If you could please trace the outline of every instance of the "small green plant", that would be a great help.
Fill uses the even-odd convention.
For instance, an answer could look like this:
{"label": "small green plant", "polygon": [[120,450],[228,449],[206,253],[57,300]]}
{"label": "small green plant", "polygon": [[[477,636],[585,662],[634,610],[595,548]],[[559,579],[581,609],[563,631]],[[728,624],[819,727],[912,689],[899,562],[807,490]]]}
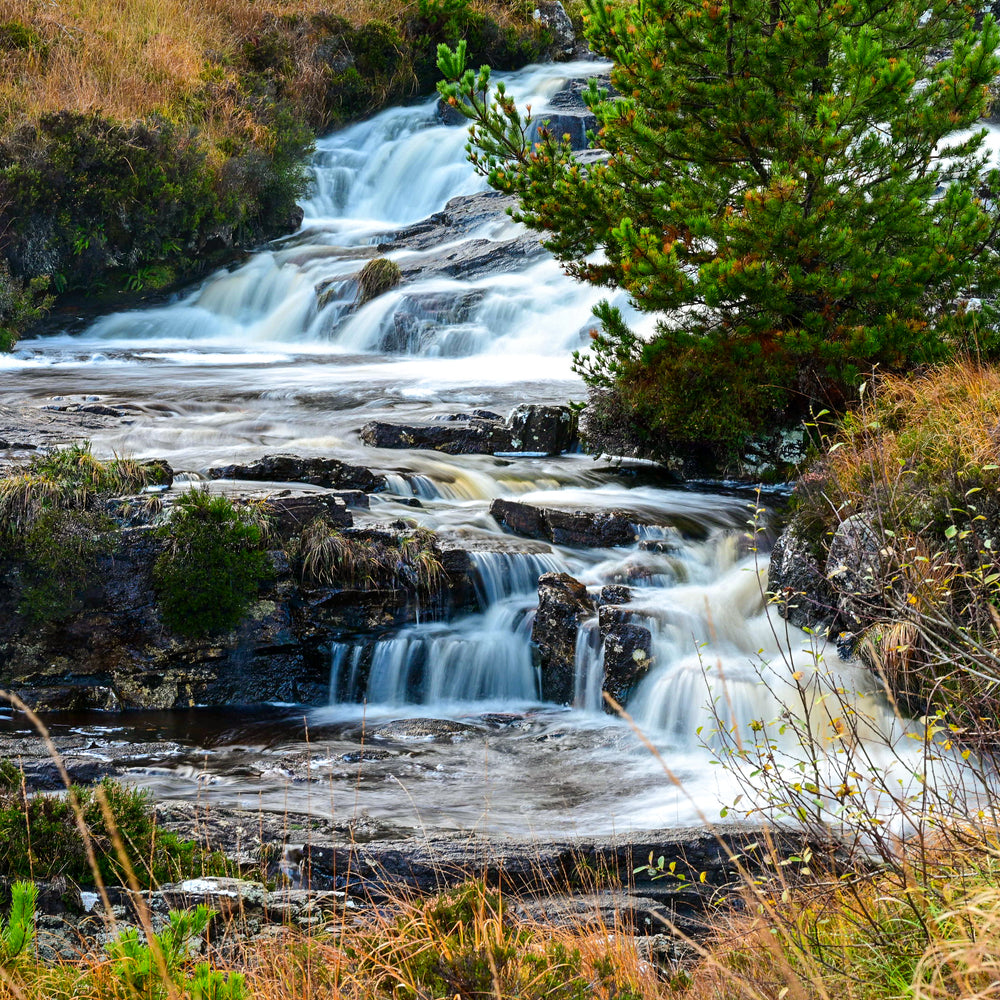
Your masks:
{"label": "small green plant", "polygon": [[247,995],[244,976],[234,972],[225,974],[205,962],[192,965],[191,957],[207,931],[211,913],[206,905],[200,904],[190,911],[170,911],[167,926],[155,935],[155,947],[141,940],[136,928],[128,928],[107,945],[113,977],[127,989],[127,995],[148,1000],[158,1000],[179,995],[196,1000],[243,1000]]}
{"label": "small green plant", "polygon": [[0,51],[33,53],[43,57],[47,54],[48,47],[43,37],[31,26],[19,21],[13,20],[0,24]]}
{"label": "small green plant", "polygon": [[366,263],[358,275],[358,288],[357,299],[358,305],[362,305],[379,296],[397,285],[401,279],[401,272],[398,264],[386,258],[374,258]]}
{"label": "small green plant", "polygon": [[154,565],[154,577],[164,621],[173,630],[184,635],[199,636],[232,628],[239,622],[262,584],[271,577],[273,571],[266,549],[269,522],[261,508],[250,505],[236,505],[224,495],[214,495],[202,490],[193,489],[179,497],[167,523],[157,531],[167,546]]}
{"label": "small green plant", "polygon": [[19,880],[11,886],[11,908],[6,922],[0,925],[0,966],[7,968],[25,958],[30,951],[36,935],[35,920],[38,889],[33,883]]}

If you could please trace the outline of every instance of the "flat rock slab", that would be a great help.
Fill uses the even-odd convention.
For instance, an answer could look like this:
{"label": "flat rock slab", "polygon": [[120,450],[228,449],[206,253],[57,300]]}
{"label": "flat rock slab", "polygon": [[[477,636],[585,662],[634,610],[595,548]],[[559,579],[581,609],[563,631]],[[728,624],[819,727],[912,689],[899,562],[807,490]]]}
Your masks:
{"label": "flat rock slab", "polygon": [[254,481],[304,483],[331,489],[358,491],[365,493],[383,491],[386,487],[385,477],[364,467],[350,465],[336,458],[308,457],[284,454],[266,456],[252,463],[227,465],[209,469],[209,478]]}
{"label": "flat rock slab", "polygon": [[21,404],[0,404],[0,451],[33,451],[40,448],[50,448],[69,444],[90,437],[93,432],[123,423],[129,414],[124,410],[108,407],[97,402],[66,404],[65,409],[53,409]]}

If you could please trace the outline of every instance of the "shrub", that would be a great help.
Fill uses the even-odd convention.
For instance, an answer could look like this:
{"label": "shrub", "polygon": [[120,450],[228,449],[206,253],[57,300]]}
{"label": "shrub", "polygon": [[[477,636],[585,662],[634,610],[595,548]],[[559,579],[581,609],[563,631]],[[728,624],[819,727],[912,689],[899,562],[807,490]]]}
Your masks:
{"label": "shrub", "polygon": [[273,573],[265,545],[268,532],[267,519],[258,508],[234,504],[227,497],[193,489],[179,497],[167,524],[157,531],[167,546],[154,565],[154,576],[164,621],[171,629],[185,635],[199,636],[232,628],[240,621],[261,586]]}
{"label": "shrub", "polygon": [[128,997],[140,997],[144,1000],[172,1000],[177,996],[190,997],[194,1000],[242,1000],[247,996],[244,976],[239,973],[224,974],[206,962],[192,963],[191,957],[208,930],[211,913],[207,906],[201,904],[188,911],[170,911],[166,927],[155,935],[155,951],[149,942],[140,940],[138,929],[128,928],[107,944],[111,975],[125,990]]}
{"label": "shrub", "polygon": [[[194,841],[187,841],[157,828],[150,793],[107,779],[93,789],[74,787],[65,795],[35,794],[25,796],[20,787],[0,790],[0,840],[5,846],[0,858],[0,876],[8,878],[50,879],[60,874],[83,886],[93,884],[94,878],[73,806],[75,800],[90,834],[98,868],[104,879],[125,885],[126,873],[113,841],[118,835],[138,880],[146,887],[197,875],[228,873],[227,861],[221,854],[205,851]],[[102,797],[112,822],[109,823],[101,804]]]}

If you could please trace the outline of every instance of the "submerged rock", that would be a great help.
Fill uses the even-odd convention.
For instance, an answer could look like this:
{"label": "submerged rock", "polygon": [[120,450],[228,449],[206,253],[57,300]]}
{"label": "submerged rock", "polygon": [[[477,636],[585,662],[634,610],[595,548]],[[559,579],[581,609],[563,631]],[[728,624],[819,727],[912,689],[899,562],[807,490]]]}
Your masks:
{"label": "submerged rock", "polygon": [[595,606],[584,585],[566,573],[546,573],[539,579],[539,603],[532,627],[532,640],[538,651],[543,699],[563,704],[572,704],[575,691],[575,657],[577,633],[581,624],[595,615]]}

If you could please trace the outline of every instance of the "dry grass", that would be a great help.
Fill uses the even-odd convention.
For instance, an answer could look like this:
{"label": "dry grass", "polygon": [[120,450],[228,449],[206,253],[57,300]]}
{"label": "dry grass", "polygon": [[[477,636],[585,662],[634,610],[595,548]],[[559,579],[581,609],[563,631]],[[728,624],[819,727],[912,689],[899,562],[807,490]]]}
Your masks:
{"label": "dry grass", "polygon": [[823,463],[829,501],[843,517],[869,502],[873,494],[892,495],[896,498],[895,512],[901,516],[924,517],[926,494],[950,490],[965,482],[964,491],[979,486],[995,487],[1000,480],[1000,370],[966,360],[944,365],[918,377],[882,376],[869,387],[868,397],[856,412],[847,416]]}
{"label": "dry grass", "polygon": [[[129,122],[156,111],[162,111],[195,92],[208,81],[225,84],[230,71],[224,68],[243,46],[254,43],[261,34],[288,17],[306,18],[318,14],[341,16],[356,26],[374,19],[400,22],[418,11],[416,0],[150,0],[0,0],[0,25],[15,22],[32,28],[44,42],[43,49],[0,50],[0,119],[11,122],[55,111],[101,112],[114,120]],[[512,23],[520,6],[506,0],[479,0],[471,6],[488,12],[502,23]],[[297,53],[295,88],[308,91],[314,68],[305,51]]]}

